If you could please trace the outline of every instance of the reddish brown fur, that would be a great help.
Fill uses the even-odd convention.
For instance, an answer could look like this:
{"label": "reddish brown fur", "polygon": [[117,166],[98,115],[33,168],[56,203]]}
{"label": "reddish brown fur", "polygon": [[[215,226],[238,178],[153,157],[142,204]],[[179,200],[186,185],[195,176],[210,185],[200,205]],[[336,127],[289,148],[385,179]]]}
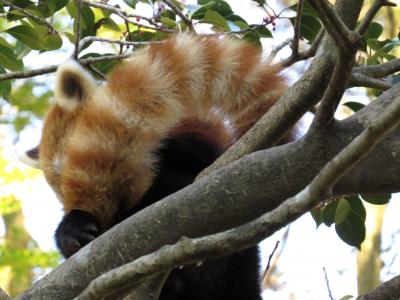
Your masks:
{"label": "reddish brown fur", "polygon": [[[41,165],[50,184],[61,196],[66,212],[79,208],[101,217],[107,227],[118,209],[135,206],[152,183],[157,163],[154,153],[164,138],[191,132],[225,149],[232,144],[237,137],[224,123],[226,116],[239,135],[253,125],[279,97],[285,88],[284,80],[278,75],[279,70],[273,69],[261,61],[259,48],[237,40],[193,36],[188,34],[182,34],[170,40],[139,50],[132,58],[122,63],[109,74],[108,81],[76,106],[76,110],[64,110],[59,107],[63,103],[53,105],[46,118],[40,148]],[[89,83],[81,86],[92,87]],[[77,77],[85,80],[85,76]]]}

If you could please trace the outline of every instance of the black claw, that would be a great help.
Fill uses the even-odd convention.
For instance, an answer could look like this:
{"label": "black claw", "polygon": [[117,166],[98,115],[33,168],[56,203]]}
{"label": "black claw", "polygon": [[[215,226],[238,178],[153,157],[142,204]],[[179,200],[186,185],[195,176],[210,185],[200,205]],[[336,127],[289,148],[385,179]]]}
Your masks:
{"label": "black claw", "polygon": [[55,233],[55,237],[57,246],[64,257],[68,258],[84,246],[93,240],[102,233],[102,229],[101,224],[97,217],[87,212],[79,210],[73,210],[63,218],[62,222],[59,225]]}

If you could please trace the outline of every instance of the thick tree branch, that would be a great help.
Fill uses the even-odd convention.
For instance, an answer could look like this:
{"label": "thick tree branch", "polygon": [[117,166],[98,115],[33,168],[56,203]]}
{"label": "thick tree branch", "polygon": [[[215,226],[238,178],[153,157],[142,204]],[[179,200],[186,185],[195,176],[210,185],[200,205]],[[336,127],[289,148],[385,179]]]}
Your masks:
{"label": "thick tree branch", "polygon": [[398,275],[388,281],[385,282],[370,292],[356,299],[363,300],[395,300],[400,299],[400,275]]}
{"label": "thick tree branch", "polygon": [[234,229],[195,239],[184,238],[174,245],[166,245],[159,250],[106,273],[95,279],[83,293],[75,299],[82,300],[99,299],[108,292],[132,284],[137,284],[159,273],[176,268],[180,266],[235,253],[258,243],[297,218],[306,212],[321,200],[332,196],[332,186],[350,169],[366,156],[385,135],[400,124],[400,95],[377,120],[376,119],[357,137],[345,148],[329,162],[322,169],[309,185],[293,197],[286,200],[276,208],[253,221]]}
{"label": "thick tree branch", "polygon": [[349,53],[344,53],[339,48],[338,54],[338,58],[330,81],[319,106],[312,126],[320,127],[325,126],[331,122],[334,118],[334,114],[345,91],[347,89],[349,77],[350,77],[353,66],[356,51],[349,51]]}
{"label": "thick tree branch", "polygon": [[309,0],[310,3],[319,15],[324,25],[324,27],[337,43],[340,48],[344,51],[348,51],[350,49],[359,47],[361,41],[361,37],[355,32],[349,29],[347,25],[343,21],[332,5],[326,0]]}
{"label": "thick tree branch", "polygon": [[364,87],[377,89],[381,90],[385,90],[390,89],[393,85],[388,81],[374,78],[366,76],[362,74],[355,72],[353,72],[349,80],[349,86],[352,87]]}
{"label": "thick tree branch", "polygon": [[[374,120],[380,120],[389,105],[400,97],[400,85],[396,85],[366,107],[344,121],[338,122],[320,132],[315,131],[296,142],[250,154],[190,186],[143,210],[106,232],[40,281],[20,299],[40,298],[49,299],[70,299],[77,296],[93,279],[111,269],[159,249],[163,245],[175,243],[182,236],[196,237],[203,236],[233,228],[257,218],[263,213],[271,211],[278,206],[286,199],[302,190],[331,159]],[[398,145],[400,137],[400,127],[395,132],[391,133],[360,163],[335,184],[329,193],[334,196],[355,193],[371,193],[400,191],[400,149]],[[327,182],[320,182],[321,186]],[[325,200],[319,197],[318,201]]]}
{"label": "thick tree branch", "polygon": [[[283,97],[237,142],[215,161],[213,165],[205,169],[197,178],[198,179],[248,154],[258,150],[276,145],[289,131],[294,125],[311,107],[317,103],[325,90],[334,67],[336,59],[335,41],[327,35],[322,41],[316,56],[309,68],[297,82],[290,87]],[[363,3],[362,0],[347,1],[345,0],[338,0],[335,5],[339,15],[349,28],[354,28]]]}
{"label": "thick tree branch", "polygon": [[397,58],[390,61],[377,65],[371,65],[359,67],[354,68],[353,70],[355,73],[359,73],[363,75],[375,78],[382,78],[393,74],[400,71],[400,58]]}

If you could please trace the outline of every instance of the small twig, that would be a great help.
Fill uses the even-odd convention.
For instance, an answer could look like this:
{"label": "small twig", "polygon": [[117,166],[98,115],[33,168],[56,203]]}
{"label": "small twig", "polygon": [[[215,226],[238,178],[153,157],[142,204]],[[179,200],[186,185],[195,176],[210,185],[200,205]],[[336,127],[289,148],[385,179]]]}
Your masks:
{"label": "small twig", "polygon": [[141,20],[145,20],[150,23],[155,21],[150,18],[140,15],[128,13],[126,11],[122,10],[115,6],[109,5],[105,3],[92,1],[88,0],[82,0],[82,2],[92,7],[98,8],[109,11],[118,15],[121,14],[122,14],[129,18],[137,18]]}
{"label": "small twig", "polygon": [[386,0],[375,0],[367,12],[363,20],[356,30],[358,34],[363,35],[366,31],[371,23],[377,12],[384,6],[390,6],[394,7],[397,5],[394,3],[390,2]]}
{"label": "small twig", "polygon": [[320,128],[330,123],[334,118],[334,114],[341,99],[348,85],[349,77],[350,77],[354,61],[355,52],[349,50],[349,53],[344,53],[341,51],[339,51],[336,64],[335,65],[332,76],[330,79],[328,86],[322,98],[312,125],[310,127],[318,127]]}
{"label": "small twig", "polygon": [[[110,5],[105,4],[98,2],[93,2],[89,0],[80,0],[84,3],[92,7],[94,7],[104,9],[110,11],[118,16],[130,24],[136,25],[136,26],[148,29],[150,29],[162,32],[171,33],[177,33],[177,31],[176,30],[164,28],[162,25],[158,24],[151,19],[146,17],[134,14],[129,14],[126,12],[120,9]],[[131,18],[141,20],[146,20],[148,23],[154,25],[152,26],[151,26],[134,21],[129,18]]]}
{"label": "small twig", "polygon": [[271,262],[273,257],[275,253],[278,248],[280,241],[277,241],[273,250],[269,256],[268,259],[267,265],[265,269],[263,275],[263,279],[266,276],[271,266]]}
{"label": "small twig", "polygon": [[[7,80],[17,79],[28,78],[55,72],[59,65],[53,65],[35,70],[30,70],[15,72],[10,73],[0,74],[0,81]],[[78,60],[81,65],[87,67],[92,64],[109,61],[125,59],[133,55],[133,51],[128,53],[120,54],[97,57],[82,59]]]}
{"label": "small twig", "polygon": [[13,9],[20,11],[26,16],[34,20],[47,26],[49,30],[50,33],[58,33],[56,29],[48,22],[43,18],[39,17],[24,9],[11,3],[7,0],[0,0],[8,6]]}
{"label": "small twig", "polygon": [[343,176],[349,170],[368,154],[385,135],[400,124],[400,96],[398,96],[379,117],[371,124],[344,149],[325,165],[309,185],[296,195],[286,200],[275,209],[264,214],[260,217],[239,227],[219,233],[195,239],[182,238],[176,245],[166,245],[157,251],[139,258],[122,266],[105,273],[91,282],[89,286],[76,299],[82,300],[87,299],[98,299],[108,291],[129,284],[138,284],[155,275],[182,265],[231,254],[254,245],[266,237],[272,234],[290,222],[296,219],[318,203],[319,199],[326,199],[332,195],[332,188]]}
{"label": "small twig", "polygon": [[349,49],[358,48],[361,42],[361,36],[354,31],[350,30],[343,21],[338,14],[330,2],[326,0],[309,0],[310,3],[317,12],[318,13],[323,24],[328,33],[329,33],[343,51],[348,51]]}
{"label": "small twig", "polygon": [[114,44],[118,44],[122,46],[132,46],[137,47],[144,46],[152,44],[163,43],[163,41],[159,41],[139,42],[135,42],[119,40],[108,39],[106,38],[102,38],[95,36],[87,36],[80,41],[79,44],[78,48],[81,49],[87,44],[93,42],[100,42]]}
{"label": "small twig", "polygon": [[330,286],[329,281],[325,267],[323,267],[323,270],[326,284],[330,300],[335,300],[332,294]]}
{"label": "small twig", "polygon": [[97,76],[103,80],[107,80],[106,76],[96,68],[92,65],[89,65],[87,68]]}
{"label": "small twig", "polygon": [[394,85],[389,82],[385,80],[378,79],[367,76],[364,75],[359,73],[353,72],[349,80],[349,86],[352,87],[364,87],[378,89],[383,91],[388,89],[392,87]]}
{"label": "small twig", "polygon": [[76,60],[78,60],[79,53],[81,49],[80,46],[81,29],[81,25],[82,7],[82,0],[78,0],[78,13],[76,21],[75,43],[73,58]]}
{"label": "small twig", "polygon": [[174,3],[169,0],[161,0],[167,5],[179,16],[184,23],[189,29],[190,31],[194,31],[193,23]]}
{"label": "small twig", "polygon": [[315,55],[317,51],[325,31],[321,29],[311,45],[307,50],[300,52],[298,52],[295,56],[293,52],[292,53],[289,57],[279,63],[282,67],[288,67],[299,61],[305,60]]}
{"label": "small twig", "polygon": [[297,56],[298,54],[299,43],[300,35],[300,26],[301,22],[302,12],[304,1],[305,0],[299,0],[297,6],[297,13],[294,26],[294,36],[292,46],[292,56]]}

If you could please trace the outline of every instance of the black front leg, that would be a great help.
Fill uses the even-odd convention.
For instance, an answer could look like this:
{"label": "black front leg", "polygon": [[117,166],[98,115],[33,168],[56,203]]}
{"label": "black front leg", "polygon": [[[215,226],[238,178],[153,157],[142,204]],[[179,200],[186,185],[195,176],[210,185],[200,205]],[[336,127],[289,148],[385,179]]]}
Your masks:
{"label": "black front leg", "polygon": [[80,210],[72,210],[71,212],[64,216],[55,233],[55,238],[57,247],[65,258],[69,257],[93,240],[103,232],[101,224],[98,218],[87,212]]}

